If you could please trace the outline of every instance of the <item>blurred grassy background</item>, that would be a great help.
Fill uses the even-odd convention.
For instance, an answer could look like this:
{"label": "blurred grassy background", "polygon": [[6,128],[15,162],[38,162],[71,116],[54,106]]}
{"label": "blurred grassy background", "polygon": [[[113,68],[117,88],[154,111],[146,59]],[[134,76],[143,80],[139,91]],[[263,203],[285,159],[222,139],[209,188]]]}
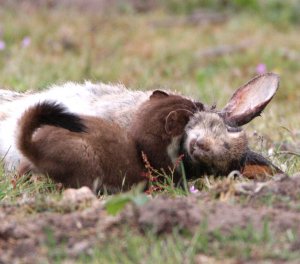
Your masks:
{"label": "blurred grassy background", "polygon": [[[41,90],[52,84],[70,81],[120,82],[133,89],[151,89],[164,88],[181,91],[208,104],[215,103],[222,108],[234,90],[261,72],[272,71],[281,75],[281,83],[279,92],[263,114],[263,118],[257,118],[246,127],[252,148],[267,154],[276,164],[292,174],[300,170],[300,158],[294,153],[300,153],[300,102],[300,50],[299,46],[300,20],[300,1],[295,0],[117,0],[0,0],[0,87],[18,91]],[[253,258],[254,263],[266,258],[281,263],[298,253],[298,237],[290,228],[280,237],[273,235],[273,227],[266,224],[266,230],[253,230],[246,217],[245,227],[228,236],[213,235],[206,230],[206,223],[192,237],[174,232],[171,237],[155,236],[150,233],[142,236],[129,233],[125,238],[118,235],[111,241],[106,239],[103,245],[96,245],[91,257],[80,260],[76,263],[98,262],[105,263],[117,263],[121,261],[131,263],[189,263],[200,252],[199,258],[206,255],[211,256],[206,262],[216,263],[214,256],[222,263],[234,263]],[[60,197],[60,188],[48,181],[41,181],[33,176],[29,181],[23,178],[17,181],[3,174],[0,167],[0,201],[11,202],[19,200],[27,213],[16,214],[16,218],[38,214],[43,219],[43,212],[50,213],[53,209],[47,202],[49,197]],[[67,244],[64,239],[57,240],[50,235],[41,252],[48,255],[50,262],[60,263],[67,256],[64,250]],[[272,206],[272,201],[281,201],[276,214],[291,217],[293,211],[299,213],[299,207],[291,198],[277,195],[266,196],[263,207]],[[227,179],[204,178],[202,184],[206,190],[222,182],[226,188]],[[29,197],[35,197],[35,206],[24,203]],[[7,240],[4,233],[5,251],[15,240]],[[237,199],[243,204],[245,200],[242,196]],[[212,189],[213,199],[219,200]],[[282,155],[283,151],[295,154]],[[100,231],[96,237],[103,239]],[[55,227],[50,220],[51,230]],[[26,242],[32,250],[26,236]],[[94,240],[94,233],[89,237]],[[117,233],[110,230],[113,236]],[[20,247],[19,251],[26,251]]]}
{"label": "blurred grassy background", "polygon": [[44,89],[50,84],[68,81],[82,81],[87,80],[109,82],[121,82],[133,89],[149,89],[164,88],[181,91],[207,103],[216,103],[220,106],[224,105],[233,91],[259,73],[271,71],[281,74],[281,89],[265,113],[264,118],[255,120],[248,129],[251,136],[256,129],[259,133],[253,145],[259,149],[262,134],[265,140],[263,143],[264,149],[288,143],[286,148],[298,151],[300,124],[299,120],[300,80],[300,54],[299,50],[300,2],[296,0],[281,1],[277,0],[262,1],[256,0],[167,0],[163,1],[153,0],[97,0],[24,0],[20,1],[2,0],[0,4],[0,87],[19,91]]}

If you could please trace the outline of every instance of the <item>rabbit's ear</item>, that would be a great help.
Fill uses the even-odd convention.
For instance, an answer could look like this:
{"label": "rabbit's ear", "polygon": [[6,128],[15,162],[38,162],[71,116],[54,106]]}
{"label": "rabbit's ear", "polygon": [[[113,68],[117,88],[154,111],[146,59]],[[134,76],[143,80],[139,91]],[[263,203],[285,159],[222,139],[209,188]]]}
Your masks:
{"label": "rabbit's ear", "polygon": [[237,126],[243,125],[249,122],[254,118],[260,115],[260,114],[273,97],[277,90],[279,85],[279,76],[273,73],[265,73],[267,74],[260,75],[256,77],[243,86],[238,89],[233,95],[229,101],[220,114],[224,117],[227,122]]}

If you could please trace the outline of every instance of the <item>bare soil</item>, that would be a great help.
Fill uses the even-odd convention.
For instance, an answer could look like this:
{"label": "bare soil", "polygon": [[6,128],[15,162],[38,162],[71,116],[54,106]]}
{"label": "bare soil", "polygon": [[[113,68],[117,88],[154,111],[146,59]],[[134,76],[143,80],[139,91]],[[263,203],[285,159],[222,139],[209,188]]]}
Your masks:
{"label": "bare soil", "polygon": [[[95,245],[103,243],[109,236],[117,236],[125,226],[142,234],[146,231],[150,230],[157,234],[171,233],[173,229],[194,233],[201,224],[206,223],[207,232],[212,233],[217,230],[225,235],[239,228],[243,229],[250,225],[256,230],[262,230],[264,223],[268,221],[271,231],[276,235],[284,234],[287,230],[292,230],[296,236],[300,237],[300,213],[299,200],[300,174],[292,177],[280,176],[264,184],[263,188],[257,188],[259,183],[249,183],[237,187],[234,195],[226,201],[220,201],[213,192],[196,194],[185,197],[172,198],[159,195],[140,207],[128,205],[125,210],[116,216],[109,216],[105,209],[104,202],[98,199],[85,187],[78,190],[71,189],[64,191],[61,201],[49,200],[42,203],[34,200],[15,204],[2,204],[0,208],[0,263],[10,263],[20,260],[27,263],[38,260],[46,260],[52,247],[59,244],[63,243],[66,256],[74,259],[83,253],[88,253]],[[300,246],[300,239],[290,245],[291,250],[298,250]],[[273,196],[272,204],[267,198]],[[247,194],[242,194],[246,190]]]}

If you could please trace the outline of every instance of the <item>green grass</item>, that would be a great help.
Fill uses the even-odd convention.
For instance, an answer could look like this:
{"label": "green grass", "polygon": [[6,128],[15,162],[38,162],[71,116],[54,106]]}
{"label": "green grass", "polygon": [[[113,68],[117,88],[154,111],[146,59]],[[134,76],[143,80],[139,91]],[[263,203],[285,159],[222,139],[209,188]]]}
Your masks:
{"label": "green grass", "polygon": [[[300,142],[299,103],[300,99],[299,28],[299,7],[296,0],[285,5],[280,1],[230,1],[229,6],[223,6],[219,3],[229,1],[199,1],[195,0],[183,1],[164,1],[162,8],[145,14],[126,11],[120,13],[116,12],[104,15],[98,13],[59,8],[30,10],[30,16],[24,8],[0,8],[0,40],[5,42],[6,48],[0,51],[0,87],[18,91],[41,90],[52,84],[62,83],[66,81],[82,81],[87,80],[109,82],[121,82],[133,89],[147,89],[166,88],[179,91],[209,104],[216,103],[221,108],[229,98],[234,90],[256,75],[256,66],[263,62],[269,70],[281,74],[281,83],[280,90],[268,107],[261,118],[257,118],[245,128],[250,138],[250,145],[258,151],[268,155],[270,149],[274,150],[271,159],[279,166],[283,166],[288,173],[292,174],[300,170],[300,159],[297,155],[277,153],[277,147],[287,142],[299,148]],[[202,226],[194,235],[178,233],[158,237],[150,231],[143,235],[126,231],[121,239],[113,238],[93,249],[91,256],[83,256],[77,262],[114,263],[191,263],[200,254],[211,257],[213,261],[232,259],[240,260],[255,259],[293,259],[299,257],[298,253],[287,250],[280,250],[280,246],[290,242],[290,232],[279,238],[274,236],[267,223],[262,230],[255,230],[250,226],[245,229],[238,229],[227,235],[216,232],[212,234]],[[34,181],[23,178],[15,183],[1,171],[0,176],[0,202],[11,203],[30,197],[39,197],[37,206],[32,209],[35,213],[54,210],[43,199],[50,196],[60,197],[60,189],[48,180]],[[176,21],[184,14],[188,14],[196,8],[203,7],[224,12],[230,17],[226,22],[218,24],[194,25],[184,24],[176,25]],[[206,57],[199,55],[208,50],[223,45],[235,46],[243,43],[250,44],[244,51],[222,56]],[[53,237],[48,229],[48,242],[49,258],[60,263],[65,257],[65,253],[57,248]],[[197,181],[196,186],[209,193],[214,185],[225,183],[223,179],[208,178]],[[163,193],[172,196],[187,195],[188,191],[176,188],[166,179]],[[117,204],[140,198],[138,193],[130,196],[114,197]],[[272,196],[266,196],[262,202],[263,206],[269,206],[278,201]],[[155,22],[163,22],[167,20],[175,24],[169,27],[159,26]],[[27,36],[32,41],[28,47],[22,47],[22,41]],[[255,130],[259,136],[252,136]]]}
{"label": "green grass", "polygon": [[254,0],[233,0],[229,1],[217,0],[189,0],[185,1],[175,0],[168,0],[164,2],[166,7],[171,11],[177,13],[189,13],[193,12],[196,8],[205,8],[209,9],[222,11],[228,13],[232,15],[236,12],[249,12],[250,14],[262,17],[267,21],[274,23],[280,27],[285,26],[291,23],[299,23],[300,5],[298,1],[294,0],[288,0],[283,2],[279,0],[270,0],[266,1]]}
{"label": "green grass", "polygon": [[13,203],[17,202],[19,200],[28,200],[34,197],[42,197],[48,194],[56,193],[58,189],[56,185],[52,181],[46,177],[40,177],[40,179],[36,178],[31,178],[24,176],[17,180],[13,174],[7,175],[1,171],[0,176],[0,202]]}
{"label": "green grass", "polygon": [[[82,255],[77,263],[84,263],[88,262],[95,263],[188,263],[194,263],[198,256],[205,256],[213,263],[223,263],[234,259],[242,261],[246,261],[250,259],[262,259],[267,260],[278,259],[282,261],[290,260],[294,260],[300,257],[299,253],[284,249],[280,250],[281,246],[288,242],[289,238],[295,241],[295,238],[290,231],[280,237],[275,237],[266,220],[261,230],[254,229],[250,224],[244,228],[235,228],[229,233],[225,233],[219,230],[209,232],[205,224],[200,225],[194,234],[188,233],[180,233],[174,229],[173,234],[163,235],[158,237],[151,232],[146,232],[144,235],[136,234],[126,228],[121,238],[108,238],[104,244],[94,249],[90,255]],[[115,249],[119,249],[117,255]]]}

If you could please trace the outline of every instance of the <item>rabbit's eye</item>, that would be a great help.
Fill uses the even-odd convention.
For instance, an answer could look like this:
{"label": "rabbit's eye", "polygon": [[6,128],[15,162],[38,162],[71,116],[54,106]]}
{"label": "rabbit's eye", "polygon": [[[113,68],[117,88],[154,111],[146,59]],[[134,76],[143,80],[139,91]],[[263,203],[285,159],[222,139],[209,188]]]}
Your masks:
{"label": "rabbit's eye", "polygon": [[237,127],[225,126],[227,127],[227,131],[230,133],[236,133],[241,132],[241,128]]}

